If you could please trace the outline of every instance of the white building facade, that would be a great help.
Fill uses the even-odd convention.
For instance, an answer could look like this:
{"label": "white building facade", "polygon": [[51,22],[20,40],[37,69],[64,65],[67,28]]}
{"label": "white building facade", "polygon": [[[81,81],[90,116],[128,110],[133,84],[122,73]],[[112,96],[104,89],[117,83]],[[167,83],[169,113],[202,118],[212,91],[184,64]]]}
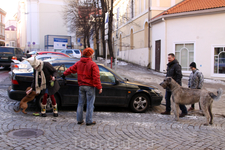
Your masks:
{"label": "white building facade", "polygon": [[197,68],[203,73],[206,78],[222,79],[223,81],[225,78],[225,30],[224,26],[225,20],[224,21],[225,15],[225,7],[221,7],[223,8],[218,8],[195,11],[185,12],[173,14],[163,15],[154,19],[150,22],[152,29],[152,53],[151,57],[152,61],[151,68],[158,71],[162,72],[166,72],[167,64],[167,57],[169,53],[174,53],[177,59],[180,63],[182,67],[182,71],[184,75],[189,75],[191,72],[189,68],[189,64],[194,61],[197,65]]}
{"label": "white building facade", "polygon": [[23,49],[26,50],[46,50],[45,47],[45,35],[53,35],[66,36],[70,34],[67,31],[67,26],[66,28],[65,22],[63,18],[63,6],[65,6],[64,1],[65,0],[20,0],[19,3],[19,7],[17,15],[17,25],[18,33],[17,31],[18,42],[18,46]]}

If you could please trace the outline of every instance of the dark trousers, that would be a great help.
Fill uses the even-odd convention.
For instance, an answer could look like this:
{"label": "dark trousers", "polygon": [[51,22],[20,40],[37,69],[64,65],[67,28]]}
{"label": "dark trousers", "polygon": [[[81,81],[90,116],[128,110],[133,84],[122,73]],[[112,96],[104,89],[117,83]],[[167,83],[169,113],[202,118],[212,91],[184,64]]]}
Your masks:
{"label": "dark trousers", "polygon": [[[170,101],[172,93],[172,92],[166,90],[166,96],[165,94],[166,104],[166,111],[169,112],[171,111],[171,99]],[[185,105],[179,105],[180,108],[183,114],[187,114],[187,109]]]}

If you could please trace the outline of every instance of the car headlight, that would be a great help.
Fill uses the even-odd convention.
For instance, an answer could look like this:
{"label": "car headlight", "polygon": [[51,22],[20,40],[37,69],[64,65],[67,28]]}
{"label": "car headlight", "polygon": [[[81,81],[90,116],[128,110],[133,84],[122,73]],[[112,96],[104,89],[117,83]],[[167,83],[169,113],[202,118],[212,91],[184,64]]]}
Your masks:
{"label": "car headlight", "polygon": [[156,89],[152,89],[152,93],[153,92],[157,94],[160,94],[162,92],[160,90]]}

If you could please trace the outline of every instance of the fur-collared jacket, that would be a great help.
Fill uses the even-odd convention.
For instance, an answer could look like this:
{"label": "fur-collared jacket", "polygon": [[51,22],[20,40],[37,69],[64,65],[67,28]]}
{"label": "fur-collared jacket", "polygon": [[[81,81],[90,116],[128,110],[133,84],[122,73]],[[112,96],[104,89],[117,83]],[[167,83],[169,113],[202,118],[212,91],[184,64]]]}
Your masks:
{"label": "fur-collared jacket", "polygon": [[203,85],[204,79],[204,77],[202,73],[197,69],[193,71],[192,72],[189,77],[188,86],[189,88],[196,89],[201,89]]}

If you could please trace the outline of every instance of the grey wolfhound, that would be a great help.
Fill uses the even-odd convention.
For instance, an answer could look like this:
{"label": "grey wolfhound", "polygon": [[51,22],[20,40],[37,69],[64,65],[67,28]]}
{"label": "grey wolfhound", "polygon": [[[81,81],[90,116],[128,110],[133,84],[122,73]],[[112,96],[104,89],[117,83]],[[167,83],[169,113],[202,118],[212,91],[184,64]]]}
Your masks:
{"label": "grey wolfhound", "polygon": [[211,92],[208,91],[203,89],[193,89],[181,87],[177,82],[170,77],[168,77],[164,79],[164,81],[159,85],[161,86],[165,89],[167,89],[171,90],[172,94],[172,99],[175,106],[174,108],[175,120],[178,121],[179,119],[179,104],[187,105],[197,103],[195,102],[200,102],[200,105],[203,112],[206,118],[206,123],[203,125],[206,125],[213,124],[213,120],[212,107],[213,100],[215,100],[215,101],[220,99],[223,91],[221,88],[217,90],[217,96]]}

